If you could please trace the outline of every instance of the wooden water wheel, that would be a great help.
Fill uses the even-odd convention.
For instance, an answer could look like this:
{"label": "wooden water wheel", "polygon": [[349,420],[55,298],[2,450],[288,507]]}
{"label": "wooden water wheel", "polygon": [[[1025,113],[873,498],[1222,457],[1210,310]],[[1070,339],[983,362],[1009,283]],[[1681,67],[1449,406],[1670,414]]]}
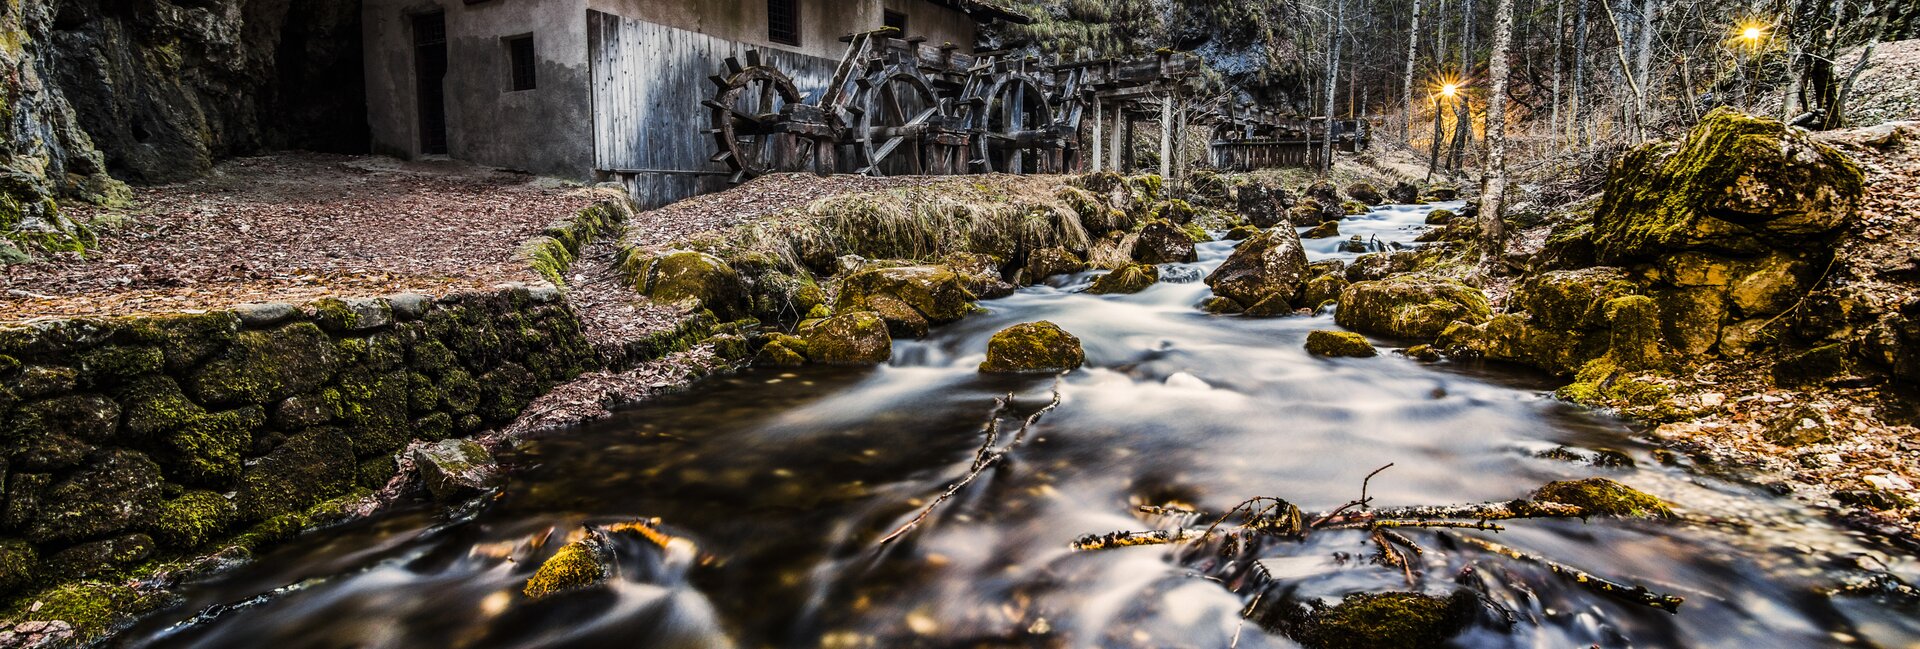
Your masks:
{"label": "wooden water wheel", "polygon": [[1055,125],[1054,112],[1045,87],[1036,79],[1023,73],[1009,71],[997,73],[978,100],[972,115],[972,123],[975,171],[986,173],[1057,173],[1062,165],[1062,137]]}
{"label": "wooden water wheel", "polygon": [[858,172],[870,175],[916,175],[957,173],[960,167],[959,160],[966,146],[966,130],[955,128],[947,113],[946,103],[912,61],[890,65],[877,66],[872,73],[859,81],[859,89],[848,110],[852,117],[853,136],[858,150],[864,157]]}
{"label": "wooden water wheel", "polygon": [[734,172],[732,179],[735,183],[767,173],[803,170],[822,148],[819,140],[833,138],[833,129],[820,109],[807,104],[791,79],[777,69],[763,64],[758,52],[748,51],[745,66],[735,57],[726,58],[724,73],[710,77],[718,89],[715,97],[702,102],[711,110],[711,133],[718,147],[711,161],[726,163]]}

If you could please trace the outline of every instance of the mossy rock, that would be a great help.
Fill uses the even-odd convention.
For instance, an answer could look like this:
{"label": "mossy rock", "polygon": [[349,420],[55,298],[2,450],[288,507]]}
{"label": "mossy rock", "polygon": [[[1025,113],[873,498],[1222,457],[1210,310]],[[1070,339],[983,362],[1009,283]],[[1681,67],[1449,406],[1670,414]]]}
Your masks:
{"label": "mossy rock", "polygon": [[196,400],[206,405],[251,404],[270,404],[293,395],[313,391],[329,381],[340,365],[339,354],[332,340],[315,324],[302,322],[267,331],[240,332],[228,350],[192,373],[187,385],[190,393]]}
{"label": "mossy rock", "polygon": [[723,320],[732,320],[748,315],[746,286],[737,271],[720,258],[702,252],[680,251],[661,255],[645,265],[644,277],[636,278],[640,292],[657,301],[668,304],[678,304],[694,301],[701,308],[712,311]]}
{"label": "mossy rock", "polygon": [[1341,204],[1341,208],[1346,216],[1355,216],[1367,214],[1372,209],[1369,205],[1363,202],[1350,200]]}
{"label": "mossy rock", "polygon": [[156,547],[153,538],[146,534],[134,533],[111,538],[81,543],[56,552],[44,560],[40,572],[44,581],[54,583],[93,578],[108,578],[120,575],[127,569],[155,555]]}
{"label": "mossy rock", "polygon": [[1589,478],[1579,480],[1549,482],[1534,493],[1533,500],[1576,506],[1583,509],[1589,516],[1608,516],[1638,518],[1670,518],[1674,516],[1670,508],[1660,499],[1607,478]]}
{"label": "mossy rock", "polygon": [[1035,251],[1029,255],[1024,269],[1029,282],[1040,282],[1050,277],[1081,272],[1087,269],[1087,263],[1077,255],[1062,247],[1053,247]]}
{"label": "mossy rock", "polygon": [[238,508],[229,498],[211,491],[193,490],[161,503],[155,513],[149,528],[155,538],[172,550],[186,550],[201,547],[225,534],[238,521]]}
{"label": "mossy rock", "polygon": [[1359,182],[1348,186],[1345,192],[1348,197],[1354,201],[1362,203],[1368,206],[1376,206],[1384,203],[1387,199],[1374,185],[1364,182]]}
{"label": "mossy rock", "polygon": [[562,546],[552,557],[547,559],[527,581],[522,592],[529,598],[540,599],[566,592],[599,586],[612,576],[614,553],[609,541],[603,533],[595,529],[589,529],[584,539]]}
{"label": "mossy rock", "polygon": [[1459,188],[1451,183],[1437,182],[1428,185],[1423,195],[1423,200],[1427,202],[1449,201],[1456,200],[1459,196]]}
{"label": "mossy rock", "polygon": [[798,367],[804,365],[808,359],[803,353],[794,349],[783,343],[775,341],[764,344],[755,355],[752,365],[756,367]]}
{"label": "mossy rock", "polygon": [[1080,339],[1048,320],[1012,326],[995,334],[989,342],[986,359],[978,368],[985,373],[1049,373],[1077,369],[1085,363],[1085,355]]}
{"label": "mossy rock", "polygon": [[4,597],[25,588],[36,581],[39,556],[37,549],[31,543],[18,539],[0,539],[0,597]]}
{"label": "mossy rock", "polygon": [[1428,213],[1424,222],[1428,225],[1439,226],[1450,225],[1458,218],[1456,213],[1451,210],[1445,209],[1434,209]]}
{"label": "mossy rock", "polygon": [[1232,241],[1242,241],[1261,234],[1261,228],[1253,225],[1241,225],[1233,228],[1226,233],[1223,238]]}
{"label": "mossy rock", "polygon": [[932,324],[943,324],[957,321],[972,312],[975,296],[967,290],[959,274],[946,266],[910,266],[906,267],[871,269],[856,272],[843,280],[834,310],[840,312],[873,310],[869,305],[877,298],[890,298],[910,307]]}
{"label": "mossy rock", "polygon": [[1309,332],[1304,348],[1312,355],[1327,357],[1348,357],[1357,358],[1374,357],[1379,353],[1364,336],[1349,332],[1317,330]]}
{"label": "mossy rock", "polygon": [[163,481],[160,467],[147,457],[133,451],[116,449],[104,452],[89,464],[48,489],[39,497],[38,510],[27,530],[27,538],[40,543],[63,542],[102,537],[141,527],[160,500]]}
{"label": "mossy rock", "polygon": [[1351,594],[1332,607],[1316,602],[1310,607],[1282,604],[1259,607],[1249,617],[1265,628],[1283,633],[1309,649],[1367,649],[1391,647],[1397,649],[1435,649],[1445,646],[1472,623],[1480,607],[1477,596],[1464,589],[1446,597],[1404,592]]}
{"label": "mossy rock", "polygon": [[1639,259],[1667,252],[1702,248],[1753,253],[1832,232],[1844,224],[1856,208],[1864,191],[1864,177],[1859,168],[1837,151],[1778,121],[1746,115],[1724,106],[1708,113],[1682,141],[1646,144],[1620,157],[1610,169],[1594,219],[1595,242],[1603,262]]}
{"label": "mossy rock", "polygon": [[1086,292],[1095,295],[1128,294],[1141,292],[1159,281],[1159,272],[1156,266],[1144,264],[1133,264],[1095,278]]}
{"label": "mossy rock", "polygon": [[1813,266],[1781,252],[1742,265],[1735,270],[1740,276],[1729,281],[1728,297],[1741,315],[1750,318],[1766,317],[1785,312],[1806,295],[1817,276]]}
{"label": "mossy rock", "polygon": [[1243,315],[1250,317],[1263,318],[1280,317],[1294,315],[1295,311],[1291,301],[1282,296],[1275,295],[1266,298],[1244,309]]}
{"label": "mossy rock", "polygon": [[544,392],[536,376],[524,366],[508,362],[479,378],[481,401],[476,412],[490,422],[505,423],[513,420]]}
{"label": "mossy rock", "polygon": [[165,367],[165,356],[161,348],[153,346],[137,345],[107,345],[76,355],[74,359],[81,385],[90,388],[109,388],[122,382],[160,371]]}
{"label": "mossy rock", "polygon": [[81,462],[95,449],[112,441],[118,427],[121,409],[115,402],[100,395],[86,394],[72,394],[64,396],[19,404],[0,426],[0,437],[9,445],[10,459],[15,467],[35,470],[68,468]]}
{"label": "mossy rock", "polygon": [[162,594],[142,591],[126,584],[101,581],[84,581],[62,585],[39,594],[19,604],[29,609],[10,613],[4,617],[11,620],[62,621],[72,626],[76,638],[92,639],[122,628],[132,623],[136,617],[171,603],[171,599]]}
{"label": "mossy rock", "polygon": [[1327,221],[1311,228],[1306,232],[1301,234],[1299,238],[1306,239],[1318,239],[1331,238],[1340,236],[1339,222],[1335,221]]}
{"label": "mossy rock", "polygon": [[1215,240],[1211,233],[1200,223],[1189,223],[1181,226],[1181,229],[1194,244],[1211,242]]}
{"label": "mossy rock", "polygon": [[1576,270],[1547,272],[1529,278],[1516,288],[1512,303],[1530,314],[1534,323],[1544,329],[1560,332],[1594,329],[1607,326],[1605,305],[1612,300],[1639,293],[1640,287],[1622,270],[1608,266]]}
{"label": "mossy rock", "polygon": [[1198,259],[1193,238],[1175,222],[1163,219],[1149,222],[1139,231],[1131,256],[1137,263],[1155,264],[1190,263]]}
{"label": "mossy rock", "polygon": [[1185,200],[1173,199],[1156,204],[1151,213],[1151,220],[1165,220],[1181,225],[1192,223],[1199,214],[1199,210]]}
{"label": "mossy rock", "polygon": [[891,339],[886,322],[876,315],[866,312],[851,312],[826,319],[813,328],[806,339],[808,357],[817,363],[843,365],[867,365],[885,363],[892,357]]}
{"label": "mossy rock", "polygon": [[[332,405],[340,410],[342,429],[353,443],[355,451],[362,457],[391,452],[403,446],[411,436],[410,423],[411,374],[403,370],[377,374],[365,368],[355,367],[342,372],[338,386],[324,393],[338,400]],[[487,380],[484,384],[482,403],[490,407],[502,407],[499,390],[506,388],[505,381]],[[486,389],[495,390],[494,399],[487,399]]]}
{"label": "mossy rock", "polygon": [[355,486],[357,466],[353,445],[345,434],[336,429],[318,428],[295,435],[244,470],[236,501],[241,519],[245,521],[261,521],[303,510],[317,503],[348,492]]}
{"label": "mossy rock", "polygon": [[1308,282],[1303,291],[1302,304],[1316,306],[1324,304],[1330,301],[1337,301],[1350,283],[1346,278],[1337,273],[1330,273],[1316,277]]}
{"label": "mossy rock", "polygon": [[1281,227],[1267,230],[1239,244],[1225,262],[1205,279],[1216,294],[1244,305],[1255,305],[1269,298],[1277,297],[1289,302],[1295,301],[1301,294],[1309,275],[1309,264],[1297,234],[1290,228]]}
{"label": "mossy rock", "polygon": [[1437,337],[1449,324],[1458,321],[1475,324],[1487,321],[1491,316],[1488,300],[1479,290],[1451,280],[1413,276],[1397,276],[1390,279],[1353,283],[1342,293],[1335,321],[1343,327],[1370,334],[1412,339]]}
{"label": "mossy rock", "polygon": [[1288,210],[1286,223],[1296,227],[1312,227],[1325,221],[1322,217],[1323,210],[1318,204],[1308,203],[1294,206]]}
{"label": "mossy rock", "polygon": [[1198,307],[1206,313],[1217,315],[1226,315],[1239,314],[1244,311],[1244,307],[1230,299],[1222,297],[1214,296],[1206,299]]}

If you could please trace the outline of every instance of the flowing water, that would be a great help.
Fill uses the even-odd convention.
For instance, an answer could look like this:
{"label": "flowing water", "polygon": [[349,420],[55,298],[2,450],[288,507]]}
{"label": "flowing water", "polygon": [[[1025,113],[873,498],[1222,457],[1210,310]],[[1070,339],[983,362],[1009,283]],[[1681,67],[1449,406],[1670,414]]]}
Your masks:
{"label": "flowing water", "polygon": [[[1605,475],[1677,502],[1686,521],[1512,521],[1497,541],[1589,571],[1687,597],[1677,615],[1603,598],[1537,566],[1454,546],[1433,533],[1409,532],[1423,547],[1420,589],[1438,595],[1469,586],[1512,615],[1511,630],[1480,625],[1454,641],[1465,647],[1702,647],[1917,646],[1920,622],[1898,602],[1816,595],[1876,551],[1790,499],[1704,469],[1661,465],[1626,422],[1551,400],[1544,378],[1516,370],[1465,364],[1423,365],[1390,353],[1367,359],[1315,359],[1301,349],[1309,330],[1336,328],[1328,315],[1271,319],[1207,316],[1193,307],[1210,294],[1200,279],[1231,252],[1231,241],[1201,245],[1200,263],[1166,267],[1166,281],[1134,296],[1080,294],[1091,275],[1072,276],[983,304],[989,311],[897,347],[886,367],[759,370],[707,381],[689,393],[648,403],[611,420],[530,444],[507,459],[517,469],[503,494],[452,519],[422,506],[316,534],[245,568],[186,588],[187,602],[121,636],[122,646],[191,647],[1287,647],[1292,642],[1240,621],[1245,598],[1161,546],[1076,554],[1067,545],[1081,535],[1169,524],[1134,513],[1136,505],[1181,502],[1217,513],[1251,496],[1282,497],[1315,512],[1356,499],[1365,475],[1391,462],[1368,486],[1376,505],[1446,504],[1513,499],[1550,480]],[[974,370],[997,329],[1046,318],[1084,339],[1089,364],[1059,380],[1060,401],[1006,457],[894,544],[877,543],[971,469],[996,395],[1013,394],[1006,431],[1053,399],[1054,377],[983,377]],[[1403,573],[1369,562],[1375,549],[1364,532],[1330,532],[1262,548],[1262,564],[1289,597],[1333,601],[1348,593],[1407,589]],[[618,575],[606,586],[534,601],[519,594],[530,573],[581,525],[659,518],[664,529],[695,544],[658,547],[618,535]],[[1410,242],[1429,207],[1385,207],[1343,222],[1343,230],[1387,242]],[[1559,447],[1623,452],[1635,465],[1606,467],[1536,456]],[[1313,259],[1350,258],[1330,239],[1306,242]],[[1889,558],[1893,572],[1912,576],[1913,563]]]}

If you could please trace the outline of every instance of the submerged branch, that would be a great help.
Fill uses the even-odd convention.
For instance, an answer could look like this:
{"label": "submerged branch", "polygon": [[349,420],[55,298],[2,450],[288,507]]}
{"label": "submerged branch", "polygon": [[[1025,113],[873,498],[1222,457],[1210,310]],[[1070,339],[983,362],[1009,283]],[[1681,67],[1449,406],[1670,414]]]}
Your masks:
{"label": "submerged branch", "polygon": [[1065,374],[1056,377],[1052,390],[1052,398],[1050,403],[1027,417],[1013,439],[1003,447],[993,448],[1000,435],[999,422],[1014,395],[996,399],[996,406],[991,410],[984,430],[985,438],[968,473],[950,486],[938,497],[927,505],[913,518],[895,529],[879,541],[878,545],[886,545],[910,532],[931,515],[933,511],[956,495],[1025,441],[1030,429],[1045,415],[1056,409],[1062,401],[1060,386]]}
{"label": "submerged branch", "polygon": [[1543,566],[1555,574],[1569,579],[1585,589],[1622,602],[1647,606],[1675,613],[1684,601],[1684,597],[1658,593],[1639,585],[1629,585],[1603,578],[1570,566],[1476,537],[1461,535],[1447,535],[1452,539],[1488,552]]}

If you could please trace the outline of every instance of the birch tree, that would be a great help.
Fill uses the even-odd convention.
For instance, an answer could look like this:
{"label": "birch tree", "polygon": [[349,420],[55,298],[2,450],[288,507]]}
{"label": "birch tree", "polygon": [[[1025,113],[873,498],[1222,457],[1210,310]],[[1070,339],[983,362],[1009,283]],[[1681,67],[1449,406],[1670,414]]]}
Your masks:
{"label": "birch tree", "polygon": [[1333,13],[1329,15],[1328,30],[1328,47],[1324,114],[1326,119],[1321,165],[1321,175],[1330,175],[1333,153],[1333,141],[1336,123],[1335,104],[1338,86],[1337,81],[1341,56],[1341,32],[1344,25],[1345,0],[1336,0]]}
{"label": "birch tree", "polygon": [[1403,114],[1401,126],[1401,139],[1411,145],[1411,122],[1415,114],[1414,107],[1413,87],[1416,70],[1422,4],[1421,0],[1413,0],[1411,21],[1409,29],[1405,74],[1402,86],[1403,96]]}
{"label": "birch tree", "polygon": [[1486,124],[1488,157],[1478,216],[1485,246],[1482,262],[1497,261],[1504,255],[1506,237],[1504,215],[1504,197],[1508,183],[1506,164],[1507,143],[1505,127],[1509,60],[1512,54],[1514,0],[1497,0],[1489,74],[1492,85],[1487,107]]}

